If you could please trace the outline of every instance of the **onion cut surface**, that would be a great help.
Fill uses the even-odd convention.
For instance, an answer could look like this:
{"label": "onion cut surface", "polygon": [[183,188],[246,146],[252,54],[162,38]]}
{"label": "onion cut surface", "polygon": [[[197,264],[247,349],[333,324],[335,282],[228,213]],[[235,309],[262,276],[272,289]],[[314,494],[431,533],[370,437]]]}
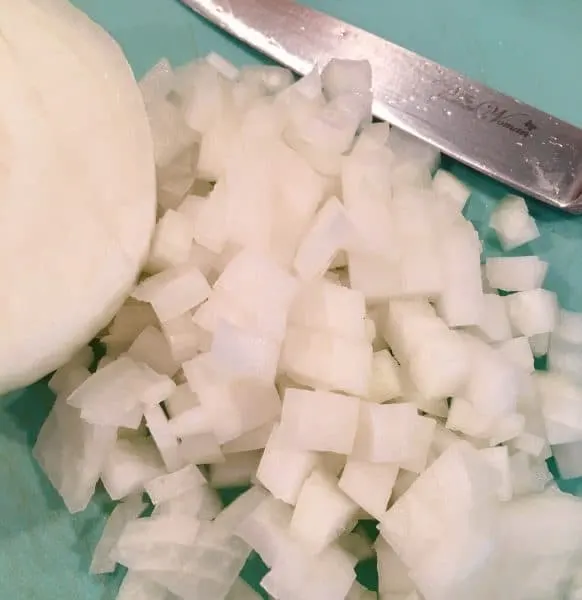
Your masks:
{"label": "onion cut surface", "polygon": [[2,69],[5,86],[0,108],[5,152],[1,179],[2,199],[0,210],[0,274],[5,292],[0,296],[0,393],[28,384],[60,366],[105,326],[122,304],[133,285],[148,254],[155,217],[155,188],[151,138],[143,101],[128,64],[117,44],[98,26],[66,2],[0,2],[0,26],[2,30]]}

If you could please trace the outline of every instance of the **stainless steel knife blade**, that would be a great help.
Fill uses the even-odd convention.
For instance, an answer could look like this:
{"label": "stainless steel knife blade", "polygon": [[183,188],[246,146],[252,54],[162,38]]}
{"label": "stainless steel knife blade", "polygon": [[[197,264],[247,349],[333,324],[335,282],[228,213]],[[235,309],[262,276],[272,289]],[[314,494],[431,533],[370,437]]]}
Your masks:
{"label": "stainless steel knife blade", "polygon": [[368,32],[291,0],[180,0],[214,24],[278,62],[301,74],[306,74],[316,65],[323,65],[332,58],[366,59],[371,63],[374,83],[374,115],[436,146],[444,153],[524,193],[555,207],[574,213],[582,213],[582,130],[526,104],[492,89]]}

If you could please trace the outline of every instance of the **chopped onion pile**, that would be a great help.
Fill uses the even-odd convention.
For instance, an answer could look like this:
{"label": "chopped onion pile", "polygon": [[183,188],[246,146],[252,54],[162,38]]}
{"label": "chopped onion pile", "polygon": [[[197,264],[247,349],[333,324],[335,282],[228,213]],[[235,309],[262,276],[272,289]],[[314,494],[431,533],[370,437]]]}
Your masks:
{"label": "chopped onion pile", "polygon": [[[384,123],[371,124],[371,77],[368,63],[338,60],[296,82],[288,71],[274,66],[238,69],[215,55],[174,70],[163,60],[141,82],[154,135],[158,179],[159,219],[144,276],[102,337],[107,352],[90,374],[91,353],[85,350],[51,377],[56,402],[33,452],[72,513],[86,508],[99,480],[117,504],[96,550],[92,572],[111,572],[117,562],[129,569],[118,599],[249,600],[261,597],[238,577],[252,550],[258,553],[269,570],[260,585],[276,600],[371,600],[378,595],[356,582],[355,564],[376,555],[381,600],[539,600],[582,597],[582,500],[559,492],[544,461],[554,453],[564,477],[582,476],[582,315],[560,311],[555,294],[541,288],[548,265],[535,256],[488,259],[481,268],[482,246],[474,226],[461,213],[471,191],[439,165],[439,152]],[[505,249],[518,247],[540,235],[522,200],[511,196],[500,202],[491,223]],[[216,489],[250,485],[248,490],[224,509]],[[357,522],[377,520],[380,535],[373,542]],[[549,372],[534,372],[534,356],[548,355]],[[143,492],[154,509],[144,518]]]}

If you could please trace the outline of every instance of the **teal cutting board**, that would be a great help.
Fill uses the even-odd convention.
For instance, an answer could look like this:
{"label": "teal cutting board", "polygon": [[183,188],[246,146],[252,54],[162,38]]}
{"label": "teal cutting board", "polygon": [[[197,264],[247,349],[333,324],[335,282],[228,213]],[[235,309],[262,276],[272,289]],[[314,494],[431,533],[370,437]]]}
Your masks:
{"label": "teal cutting board", "polygon": [[[582,79],[580,75],[582,4],[579,0],[438,0],[311,0],[311,4],[379,34],[574,123],[582,126]],[[42,383],[0,400],[0,600],[113,600],[121,573],[111,577],[90,577],[87,572],[92,551],[111,505],[101,494],[84,514],[71,517],[30,457],[30,448],[53,400]],[[174,0],[76,0],[77,4],[102,24],[120,41],[138,75],[163,55],[179,63],[214,49],[237,63],[260,60],[256,54],[250,53],[198,19]],[[576,259],[582,255],[582,218],[568,217],[531,202],[531,209],[541,226],[542,237],[528,248],[551,262],[547,286],[557,291],[564,306],[582,311],[582,275]],[[487,227],[488,214],[497,199],[507,191],[503,187],[454,163],[448,166],[475,189],[467,212],[476,222],[490,255],[500,251]],[[257,577],[256,565],[249,570]]]}

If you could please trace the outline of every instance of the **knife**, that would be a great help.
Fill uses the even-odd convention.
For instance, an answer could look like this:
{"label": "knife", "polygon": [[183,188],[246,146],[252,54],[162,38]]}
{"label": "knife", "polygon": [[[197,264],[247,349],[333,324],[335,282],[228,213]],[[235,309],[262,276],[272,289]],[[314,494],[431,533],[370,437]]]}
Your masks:
{"label": "knife", "polygon": [[582,130],[568,123],[481,84],[368,32],[291,0],[180,0],[185,4],[214,24],[269,57],[302,75],[334,58],[367,59],[372,65],[375,116],[437,147],[445,154],[519,191],[565,211],[582,214]]}

